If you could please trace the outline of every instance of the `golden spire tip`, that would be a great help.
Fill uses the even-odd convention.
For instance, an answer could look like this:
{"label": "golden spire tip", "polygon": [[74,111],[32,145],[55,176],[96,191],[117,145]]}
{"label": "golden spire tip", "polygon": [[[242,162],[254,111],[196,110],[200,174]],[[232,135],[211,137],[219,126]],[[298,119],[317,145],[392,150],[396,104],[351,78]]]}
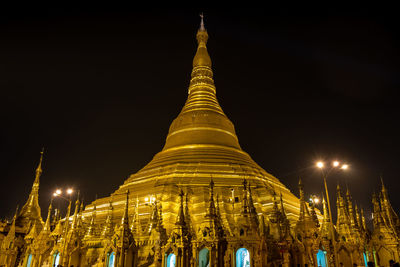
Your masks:
{"label": "golden spire tip", "polygon": [[204,14],[202,13],[200,13],[201,22],[200,23],[200,29],[201,31],[205,31],[204,22]]}

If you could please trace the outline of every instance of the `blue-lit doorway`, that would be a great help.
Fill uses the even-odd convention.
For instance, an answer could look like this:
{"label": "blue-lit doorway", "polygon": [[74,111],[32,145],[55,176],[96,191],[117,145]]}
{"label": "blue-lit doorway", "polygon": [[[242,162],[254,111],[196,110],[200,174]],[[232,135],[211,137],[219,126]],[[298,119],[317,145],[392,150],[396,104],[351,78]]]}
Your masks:
{"label": "blue-lit doorway", "polygon": [[241,248],[237,250],[236,255],[236,267],[250,267],[250,255],[249,251],[245,248]]}
{"label": "blue-lit doorway", "polygon": [[60,255],[58,251],[53,255],[53,266],[56,267],[59,265],[60,257]]}
{"label": "blue-lit doorway", "polygon": [[320,249],[319,251],[318,249],[317,258],[317,263],[318,267],[326,267],[328,266],[326,258],[326,251],[324,251]]}
{"label": "blue-lit doorway", "polygon": [[107,267],[114,267],[115,265],[115,252],[110,252],[112,253],[108,253],[108,258]]}
{"label": "blue-lit doorway", "polygon": [[206,248],[202,248],[204,249],[200,250],[199,255],[199,262],[198,266],[201,267],[206,267],[210,266],[209,259],[209,250]]}
{"label": "blue-lit doorway", "polygon": [[172,254],[169,254],[167,258],[166,267],[175,267],[176,265],[176,258],[175,254],[171,253]]}
{"label": "blue-lit doorway", "polygon": [[27,261],[26,267],[30,267],[32,262],[32,254],[29,254]]}

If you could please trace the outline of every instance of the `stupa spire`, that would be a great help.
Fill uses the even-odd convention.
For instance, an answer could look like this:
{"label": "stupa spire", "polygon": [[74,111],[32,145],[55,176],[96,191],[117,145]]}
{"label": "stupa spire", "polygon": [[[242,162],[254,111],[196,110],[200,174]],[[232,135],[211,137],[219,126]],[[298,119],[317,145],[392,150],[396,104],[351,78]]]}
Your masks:
{"label": "stupa spire", "polygon": [[45,224],[43,230],[43,231],[47,231],[50,232],[51,215],[52,209],[52,201],[53,201],[51,198],[50,204],[48,209],[48,213]]}
{"label": "stupa spire", "polygon": [[77,228],[78,222],[78,213],[80,205],[79,197],[79,193],[78,192],[77,198],[75,202],[75,208],[72,222],[71,226],[71,230],[75,230]]}
{"label": "stupa spire", "polygon": [[184,194],[182,189],[180,189],[179,200],[180,198],[178,214],[175,225],[182,227],[185,226],[185,222],[184,207],[184,199],[183,201]]}
{"label": "stupa spire", "polygon": [[186,225],[189,227],[191,226],[191,223],[189,211],[189,207],[188,192],[186,192],[185,197],[185,211],[184,213]]}
{"label": "stupa spire", "polygon": [[355,221],[353,205],[352,201],[352,197],[348,188],[346,184],[346,192],[347,204],[347,208],[349,216],[350,224],[352,227],[356,227],[356,221]]}
{"label": "stupa spire", "polygon": [[208,34],[206,28],[205,30],[204,21],[204,15],[200,13],[201,20],[199,29],[197,33],[196,38],[198,43],[198,47],[197,52],[193,60],[193,68],[201,66],[206,67],[204,66],[211,67],[211,59],[208,53],[206,46],[208,39]]}
{"label": "stupa spire", "polygon": [[200,25],[199,31],[200,30],[205,31],[204,22],[204,15],[202,12],[200,15],[201,20]]}
{"label": "stupa spire", "polygon": [[40,160],[35,172],[35,177],[30,194],[27,201],[22,208],[20,212],[18,217],[17,222],[22,225],[26,225],[29,220],[32,224],[37,220],[43,225],[41,214],[41,210],[39,204],[39,191],[40,177],[42,173],[42,165],[44,149],[40,153]]}
{"label": "stupa spire", "polygon": [[322,200],[323,208],[323,220],[320,231],[321,231],[322,236],[327,238],[331,236],[330,225],[330,218],[328,212],[327,206],[326,203],[325,198],[324,196]]}
{"label": "stupa spire", "polygon": [[361,216],[362,226],[365,231],[367,231],[366,221],[365,219],[364,212],[364,211],[361,207]]}
{"label": "stupa spire", "polygon": [[90,238],[94,236],[95,234],[95,225],[96,209],[96,204],[94,204],[93,209],[89,226],[85,236],[85,238]]}
{"label": "stupa spire", "polygon": [[385,192],[386,190],[386,188],[384,184],[383,176],[381,174],[380,179],[382,188],[382,192]]}
{"label": "stupa spire", "polygon": [[214,183],[212,177],[209,186],[209,203],[206,215],[207,218],[215,218],[216,216],[216,211],[214,199]]}
{"label": "stupa spire", "polygon": [[121,222],[121,227],[123,227],[125,229],[129,229],[129,214],[128,210],[129,206],[129,190],[127,190],[126,193],[126,197],[124,213]]}
{"label": "stupa spire", "polygon": [[253,225],[258,227],[259,223],[258,219],[258,215],[254,204],[253,197],[251,189],[250,182],[248,184],[248,193],[249,197],[248,201],[249,205],[249,210],[252,221],[255,224]]}
{"label": "stupa spire", "polygon": [[36,169],[36,174],[34,184],[40,185],[39,184],[39,180],[42,173],[42,165],[44,150],[44,149],[43,147],[40,153],[41,154],[40,157],[39,163]]}
{"label": "stupa spire", "polygon": [[243,191],[242,208],[242,212],[243,216],[247,217],[248,215],[249,210],[248,199],[248,194],[247,181],[245,178],[243,181]]}
{"label": "stupa spire", "polygon": [[[7,235],[6,238],[7,239],[10,241],[14,239],[15,237],[15,231],[16,229],[15,224],[18,212],[18,207],[17,205],[16,211],[12,220],[12,222]],[[5,244],[4,241],[3,244]]]}
{"label": "stupa spire", "polygon": [[113,208],[111,200],[109,203],[109,208],[108,213],[105,224],[104,228],[101,235],[103,237],[111,237],[113,233],[113,225],[112,221],[113,215]]}
{"label": "stupa spire", "polygon": [[300,216],[299,220],[304,220],[310,218],[311,218],[311,216],[307,205],[305,200],[304,191],[304,187],[301,178],[299,178],[299,183],[298,183],[300,199]]}
{"label": "stupa spire", "polygon": [[165,150],[174,147],[192,144],[198,145],[203,144],[220,145],[232,147],[240,149],[237,137],[233,125],[226,116],[219,104],[216,95],[216,89],[213,78],[212,62],[207,49],[208,34],[204,24],[204,16],[201,15],[200,27],[197,32],[196,37],[198,46],[193,61],[191,77],[188,92],[188,97],[184,106],[181,112],[171,125],[164,149]]}

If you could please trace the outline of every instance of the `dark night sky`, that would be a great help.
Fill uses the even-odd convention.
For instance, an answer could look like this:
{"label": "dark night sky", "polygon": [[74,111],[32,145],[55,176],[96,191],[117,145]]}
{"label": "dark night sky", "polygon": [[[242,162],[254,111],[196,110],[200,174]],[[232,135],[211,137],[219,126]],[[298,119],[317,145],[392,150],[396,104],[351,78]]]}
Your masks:
{"label": "dark night sky", "polygon": [[199,23],[198,13],[204,10],[206,27],[210,36],[208,49],[212,59],[218,98],[222,107],[235,126],[242,148],[267,171],[275,175],[298,196],[297,181],[301,175],[307,193],[321,194],[323,187],[321,176],[312,166],[317,159],[343,159],[352,166],[346,174],[333,173],[328,181],[332,196],[338,181],[344,188],[346,180],[356,202],[366,209],[368,217],[371,210],[370,195],[380,184],[379,175],[383,174],[395,210],[400,212],[400,199],[395,196],[399,190],[400,156],[397,92],[400,82],[400,34],[394,7],[343,7],[303,6],[254,8],[153,10],[124,6],[98,6],[94,7],[18,7],[2,8],[0,12],[0,60],[1,176],[0,213],[2,217],[10,217],[18,204],[22,205],[29,194],[41,148],[45,146],[44,170],[41,181],[40,202],[44,213],[54,188],[72,186],[81,191],[86,203],[110,194],[131,174],[139,170],[162,148],[170,124],[180,111],[186,99],[192,60],[196,47],[195,36]]}

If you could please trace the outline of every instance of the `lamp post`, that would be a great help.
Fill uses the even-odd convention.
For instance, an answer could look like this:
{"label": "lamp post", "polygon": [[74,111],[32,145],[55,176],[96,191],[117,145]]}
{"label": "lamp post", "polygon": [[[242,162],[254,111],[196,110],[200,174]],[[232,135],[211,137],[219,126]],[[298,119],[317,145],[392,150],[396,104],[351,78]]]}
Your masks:
{"label": "lamp post", "polygon": [[53,192],[53,197],[58,197],[63,199],[69,202],[71,201],[71,196],[74,192],[75,191],[71,188],[69,188],[65,191],[68,196],[68,198],[67,198],[62,195],[63,191],[60,189],[56,189],[54,193]]}
{"label": "lamp post", "polygon": [[328,176],[333,170],[339,170],[337,169],[346,170],[348,169],[348,164],[342,164],[338,161],[336,160],[332,162],[332,166],[328,169],[325,169],[325,165],[324,162],[320,161],[316,162],[316,167],[320,169],[322,173],[324,182],[325,192],[327,199],[329,214],[330,223],[331,227],[330,227],[332,239],[332,243],[334,252],[335,262],[334,261],[335,266],[338,266],[338,256],[336,247],[336,243],[334,231],[330,201],[328,190],[327,183],[326,181]]}
{"label": "lamp post", "polygon": [[[64,232],[65,234],[63,248],[62,252],[60,256],[60,260],[62,263],[67,262],[68,262],[67,256],[65,251],[66,249],[66,236],[68,232],[69,225],[69,221],[71,202],[71,196],[74,192],[75,191],[71,188],[69,188],[66,191],[67,196],[68,194],[68,198],[65,197],[61,194],[63,193],[61,189],[57,189],[53,194],[53,197],[55,197],[63,199],[69,202],[68,207],[68,208],[65,220],[65,228]],[[79,193],[78,196],[79,198]]]}
{"label": "lamp post", "polygon": [[313,195],[310,196],[310,201],[313,205],[317,205],[319,203],[320,199],[317,197],[319,196]]}

